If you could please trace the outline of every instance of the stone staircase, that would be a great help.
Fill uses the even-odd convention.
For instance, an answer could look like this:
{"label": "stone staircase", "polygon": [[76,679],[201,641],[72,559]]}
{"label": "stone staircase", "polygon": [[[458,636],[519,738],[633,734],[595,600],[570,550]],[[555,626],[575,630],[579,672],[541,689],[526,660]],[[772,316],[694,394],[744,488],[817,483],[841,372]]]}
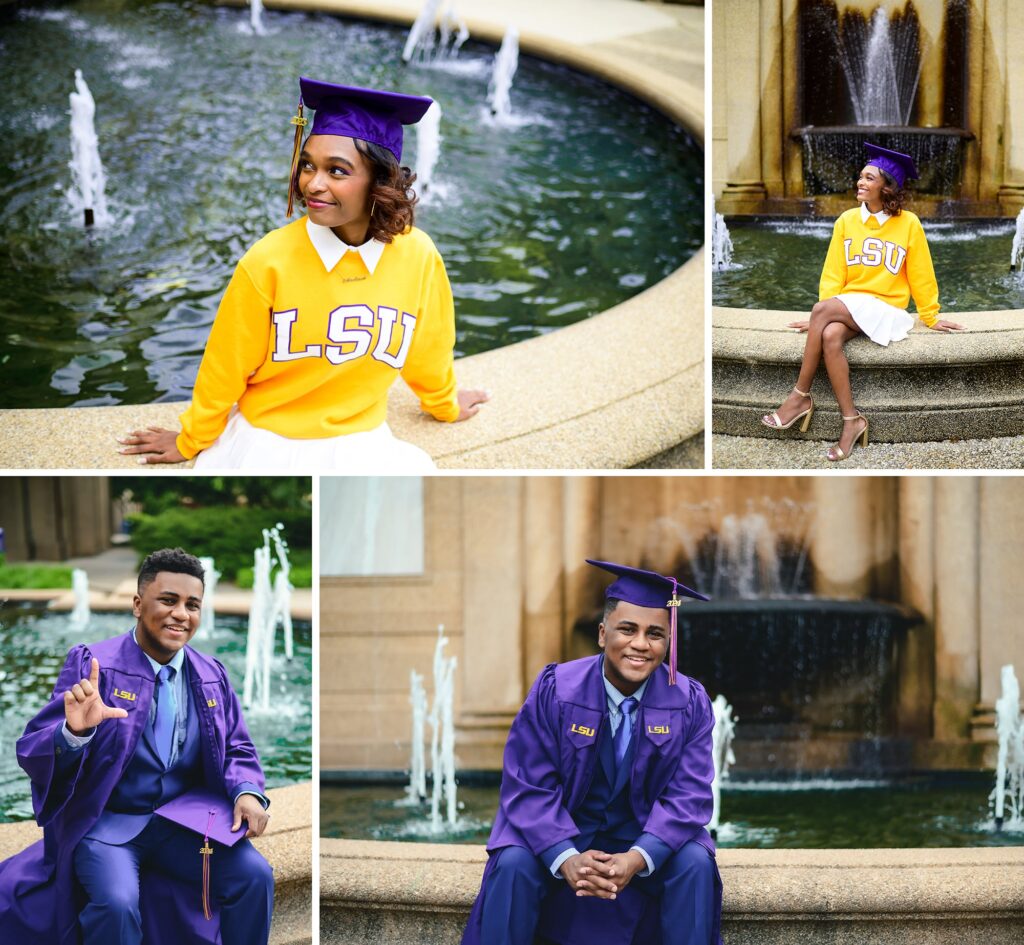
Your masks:
{"label": "stone staircase", "polygon": [[[884,348],[860,337],[846,345],[857,408],[870,419],[870,439],[877,442],[901,444],[1020,436],[1024,431],[1024,311],[960,313],[949,317],[969,327],[967,333],[937,333],[918,325],[907,339]],[[807,318],[807,313],[717,308],[713,309],[713,393],[712,428],[715,435],[771,440],[832,442],[841,428],[840,416],[823,366],[812,387],[817,409],[809,432],[803,435],[795,428],[777,434],[760,425],[760,416],[774,409],[785,397],[796,379],[805,336],[785,327],[788,322]]]}
{"label": "stone staircase", "polygon": [[[1024,847],[997,848],[877,850],[721,850],[718,859],[724,887],[723,939],[731,945],[927,945],[954,941],[962,945],[1017,945],[1024,923]],[[482,846],[321,839],[320,942],[332,945],[457,945],[478,887],[486,856]]]}

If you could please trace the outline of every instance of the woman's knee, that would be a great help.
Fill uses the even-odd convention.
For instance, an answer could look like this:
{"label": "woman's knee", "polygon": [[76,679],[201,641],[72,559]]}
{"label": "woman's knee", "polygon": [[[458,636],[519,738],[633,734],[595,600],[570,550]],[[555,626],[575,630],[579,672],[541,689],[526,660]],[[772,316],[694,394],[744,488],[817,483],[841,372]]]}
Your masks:
{"label": "woman's knee", "polygon": [[826,353],[833,354],[841,353],[845,342],[847,333],[845,325],[837,321],[833,321],[825,325],[822,332],[822,342]]}

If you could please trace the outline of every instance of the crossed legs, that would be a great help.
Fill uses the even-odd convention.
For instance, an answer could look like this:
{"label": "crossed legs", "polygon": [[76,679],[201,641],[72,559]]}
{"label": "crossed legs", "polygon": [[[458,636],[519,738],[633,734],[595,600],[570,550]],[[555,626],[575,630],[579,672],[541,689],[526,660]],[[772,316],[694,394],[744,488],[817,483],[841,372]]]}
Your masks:
{"label": "crossed legs", "polygon": [[[842,416],[854,418],[844,421],[843,430],[838,444],[848,456],[854,441],[866,425],[855,407],[849,377],[849,366],[844,349],[846,343],[861,332],[844,304],[838,298],[830,298],[819,302],[813,307],[810,318],[806,324],[807,336],[800,371],[795,388],[778,409],[777,413],[783,425],[810,405],[810,397],[800,391],[809,392],[819,365],[823,358],[832,388]],[[765,418],[766,425],[774,426],[770,416]]]}

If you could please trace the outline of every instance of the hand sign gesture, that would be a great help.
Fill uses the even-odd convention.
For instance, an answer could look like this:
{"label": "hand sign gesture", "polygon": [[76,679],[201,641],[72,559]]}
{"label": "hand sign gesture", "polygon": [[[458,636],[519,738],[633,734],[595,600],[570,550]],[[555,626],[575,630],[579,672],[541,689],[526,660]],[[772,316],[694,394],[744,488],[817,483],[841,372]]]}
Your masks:
{"label": "hand sign gesture", "polygon": [[128,717],[125,709],[108,707],[103,702],[98,691],[99,671],[99,660],[94,657],[91,662],[90,677],[82,680],[64,693],[64,704],[67,726],[73,735],[82,736],[106,719]]}

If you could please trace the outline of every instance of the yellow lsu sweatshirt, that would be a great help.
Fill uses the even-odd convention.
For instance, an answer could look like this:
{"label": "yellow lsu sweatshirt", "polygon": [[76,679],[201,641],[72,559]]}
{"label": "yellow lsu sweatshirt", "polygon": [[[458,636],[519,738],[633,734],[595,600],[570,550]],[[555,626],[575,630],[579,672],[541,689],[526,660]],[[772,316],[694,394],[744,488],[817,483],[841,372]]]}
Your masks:
{"label": "yellow lsu sweatshirt", "polygon": [[455,331],[452,293],[442,259],[428,235],[414,228],[385,245],[372,274],[358,252],[346,252],[329,271],[313,244],[303,217],[261,238],[240,260],[218,309],[198,373],[191,405],[181,416],[182,431],[176,440],[179,451],[188,459],[212,445],[224,429],[233,404],[253,426],[295,439],[323,438],[374,429],[386,420],[387,392],[399,373],[419,398],[422,409],[441,421],[453,422],[459,414],[453,365]]}
{"label": "yellow lsu sweatshirt", "polygon": [[845,212],[837,219],[819,285],[819,300],[826,300],[844,292],[868,293],[897,308],[906,309],[912,294],[921,320],[928,327],[937,321],[939,307],[938,290],[928,244],[920,221],[914,213],[905,210],[881,224],[871,215],[863,222],[861,208],[857,206]]}

